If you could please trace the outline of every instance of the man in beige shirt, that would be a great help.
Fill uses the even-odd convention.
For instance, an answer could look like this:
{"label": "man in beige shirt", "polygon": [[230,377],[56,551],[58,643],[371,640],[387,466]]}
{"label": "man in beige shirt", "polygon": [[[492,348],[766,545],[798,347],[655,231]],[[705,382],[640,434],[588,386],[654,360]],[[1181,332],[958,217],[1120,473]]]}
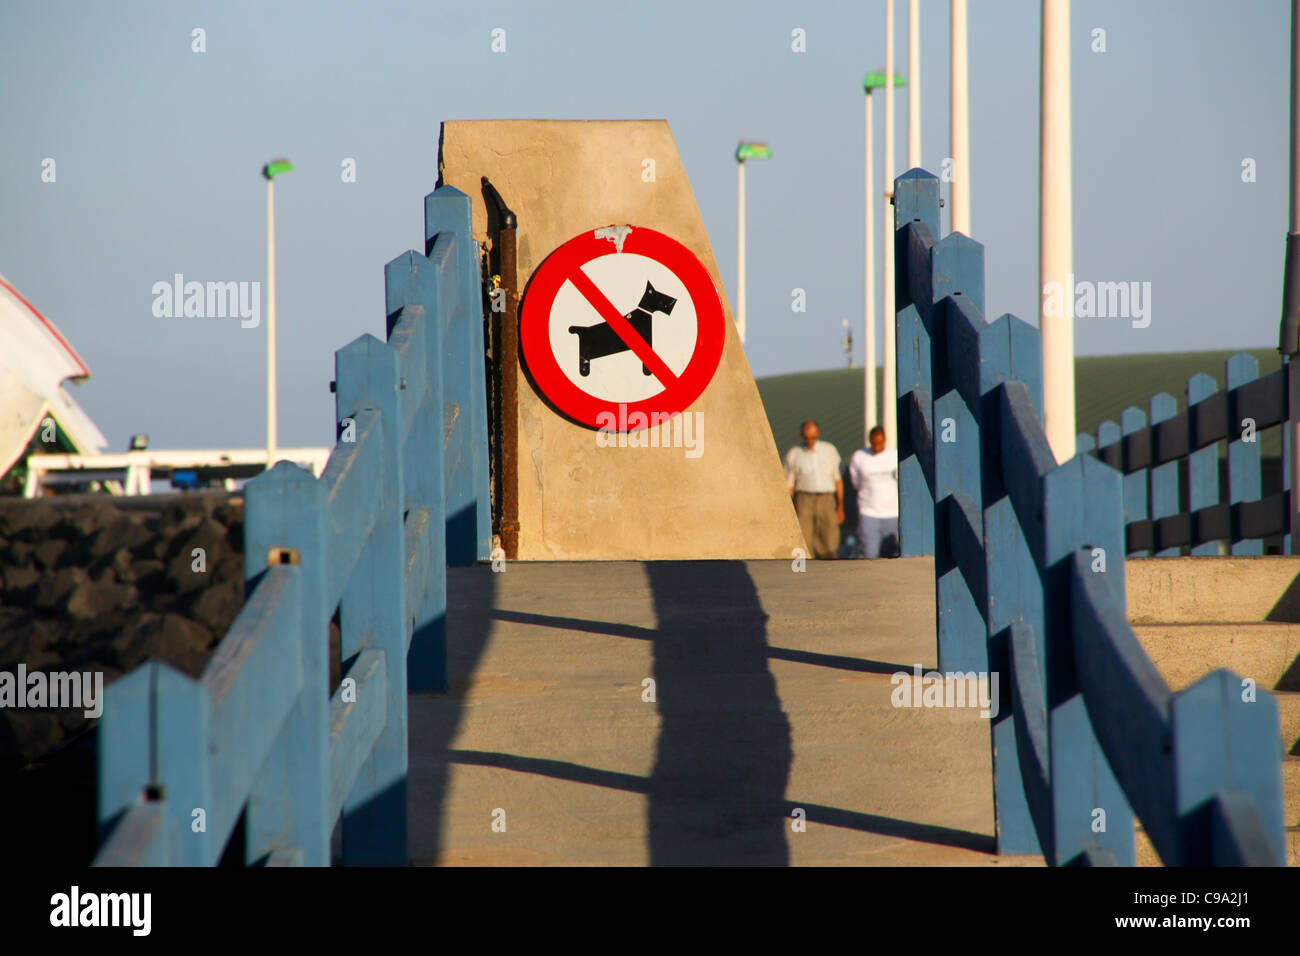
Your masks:
{"label": "man in beige shirt", "polygon": [[819,428],[815,420],[804,421],[801,428],[802,445],[791,448],[785,459],[785,477],[809,552],[816,558],[835,558],[838,551],[841,525],[844,519],[843,502],[843,486],[840,474],[840,456],[832,443],[819,441]]}

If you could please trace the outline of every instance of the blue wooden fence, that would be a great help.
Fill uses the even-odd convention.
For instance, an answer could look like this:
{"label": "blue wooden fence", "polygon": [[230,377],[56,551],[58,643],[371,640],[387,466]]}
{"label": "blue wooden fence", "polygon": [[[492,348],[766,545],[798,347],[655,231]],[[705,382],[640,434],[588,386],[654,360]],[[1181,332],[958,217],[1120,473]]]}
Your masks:
{"label": "blue wooden fence", "polygon": [[[1284,857],[1280,735],[1276,700],[1266,690],[1244,693],[1240,677],[1220,669],[1172,694],[1126,622],[1124,484],[1121,474],[1093,456],[1077,455],[1058,467],[1042,429],[1041,341],[1038,330],[1007,314],[990,323],[984,319],[983,246],[958,233],[939,240],[939,181],[916,168],[894,182],[901,536],[905,554],[934,553],[939,672],[987,674],[1000,682],[1001,706],[991,723],[998,850],[1005,854],[1043,854],[1050,864],[1131,865],[1135,862],[1135,813],[1165,864],[1282,864]],[[1152,517],[1165,506],[1153,490]]]}
{"label": "blue wooden fence", "polygon": [[[1257,359],[1242,351],[1225,362],[1226,389],[1220,390],[1212,377],[1198,373],[1187,381],[1187,408],[1179,414],[1175,397],[1161,392],[1149,402],[1150,422],[1142,410],[1131,406],[1122,413],[1121,422],[1103,421],[1094,435],[1077,435],[1077,450],[1101,459],[1124,474],[1125,548],[1131,556],[1161,555],[1219,555],[1222,541],[1233,555],[1262,555],[1265,537],[1284,536],[1283,550],[1289,554],[1289,482],[1284,480],[1282,492],[1263,496],[1260,440],[1264,429],[1285,424],[1288,398],[1286,367],[1260,378]],[[1226,499],[1222,494],[1218,446],[1221,441],[1228,441]]]}
{"label": "blue wooden fence", "polygon": [[[142,666],[109,687],[99,730],[99,865],[213,865],[244,814],[245,862],[273,865],[329,865],[332,828],[341,817],[344,864],[407,864],[407,691],[445,689],[446,566],[488,557],[490,529],[483,332],[478,249],[472,236],[469,198],[444,186],[426,198],[426,250],[407,253],[386,265],[387,343],[365,334],[335,353],[337,442],[320,479],[284,460],[245,487],[245,605],[197,682],[158,661]],[[338,608],[344,680],[330,695],[328,626]]]}

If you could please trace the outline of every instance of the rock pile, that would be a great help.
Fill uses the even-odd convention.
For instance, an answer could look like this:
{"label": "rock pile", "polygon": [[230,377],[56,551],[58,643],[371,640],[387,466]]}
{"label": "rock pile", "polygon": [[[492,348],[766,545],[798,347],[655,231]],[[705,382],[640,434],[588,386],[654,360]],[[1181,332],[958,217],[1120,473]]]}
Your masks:
{"label": "rock pile", "polygon": [[[198,494],[173,496],[153,510],[129,510],[110,499],[93,499],[72,509],[44,500],[0,505],[0,671],[12,671],[22,662],[28,670],[102,671],[105,686],[148,659],[164,660],[188,675],[198,677],[216,646],[243,604],[242,499]],[[0,771],[13,770],[41,759],[93,723],[79,709],[39,710],[0,708]]]}
{"label": "rock pile", "polygon": [[[243,606],[243,500],[226,494],[195,493],[131,499],[81,496],[30,501],[0,499],[0,675],[15,675],[20,664],[28,671],[103,673],[103,688],[148,660],[161,660],[197,679]],[[35,709],[0,706],[0,820],[20,821],[6,841],[7,859],[82,865],[91,862],[99,839],[96,818],[96,719],[86,717],[83,708]],[[339,685],[339,632],[336,618],[329,631],[330,690]]]}

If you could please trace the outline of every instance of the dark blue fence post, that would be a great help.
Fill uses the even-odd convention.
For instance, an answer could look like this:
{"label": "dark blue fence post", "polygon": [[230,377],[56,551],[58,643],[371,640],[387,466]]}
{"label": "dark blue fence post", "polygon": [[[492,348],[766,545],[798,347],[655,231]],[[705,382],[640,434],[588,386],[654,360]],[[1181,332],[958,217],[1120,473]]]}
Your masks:
{"label": "dark blue fence post", "polygon": [[379,412],[381,474],[377,475],[381,501],[370,535],[344,589],[340,603],[341,657],[345,664],[369,646],[385,654],[387,720],[342,807],[343,862],[350,865],[405,865],[408,860],[407,824],[407,775],[406,560],[400,402],[403,384],[396,351],[371,335],[363,335],[336,353],[336,403],[338,421],[367,410]]}
{"label": "dark blue fence post", "polygon": [[1132,810],[1094,734],[1075,669],[1071,612],[1072,568],[1075,553],[1082,550],[1092,572],[1104,576],[1113,600],[1125,607],[1123,514],[1119,506],[1123,485],[1119,473],[1092,456],[1083,455],[1068,460],[1043,478],[1044,653],[1049,736],[1052,837],[1046,852],[1051,863],[1103,862],[1126,866],[1135,864],[1134,820]]}
{"label": "dark blue fence post", "polygon": [[[1188,474],[1188,511],[1192,513],[1219,503],[1219,479],[1218,442],[1190,453],[1187,460]],[[1190,426],[1198,411],[1197,406],[1217,392],[1217,384],[1213,378],[1203,373],[1197,373],[1188,380],[1187,388],[1189,416],[1189,431],[1194,435],[1196,430]],[[1189,550],[1190,555],[1217,555],[1221,552],[1218,540],[1192,545]]]}
{"label": "dark blue fence post", "polygon": [[982,497],[980,489],[980,447],[978,422],[957,390],[953,374],[958,371],[949,350],[950,324],[961,321],[961,313],[947,297],[964,299],[982,324],[983,246],[963,235],[954,233],[935,245],[931,252],[934,305],[930,327],[933,401],[931,420],[933,432],[935,517],[934,522],[938,664],[940,671],[987,671],[987,624],[979,607],[984,597],[981,584],[978,601],[953,554],[954,535],[972,535],[975,542],[982,542]]}
{"label": "dark blue fence post", "polygon": [[1114,421],[1107,420],[1100,423],[1097,428],[1096,439],[1095,443],[1097,448],[1105,447],[1121,439],[1121,433],[1120,426]]}
{"label": "dark blue fence post", "polygon": [[451,306],[445,321],[443,361],[446,452],[447,557],[449,565],[467,566],[489,558],[491,527],[486,410],[486,376],[477,249],[472,230],[472,210],[468,196],[453,187],[443,186],[425,198],[426,253],[433,259],[437,236],[442,233],[453,236],[453,253],[445,286],[440,289],[444,305]]}
{"label": "dark blue fence post", "polygon": [[1006,488],[1000,407],[1002,384],[1017,379],[1041,402],[1041,350],[1038,330],[1007,313],[981,330],[978,347],[980,437],[981,445],[984,548],[989,681],[998,681],[1000,701],[998,712],[990,715],[994,771],[995,830],[1000,855],[1034,855],[1042,852],[1034,826],[1019,755],[1014,715],[1014,690],[1011,680],[1011,628],[1027,622],[1041,630],[1042,614],[1038,572]]}
{"label": "dark blue fence post", "polygon": [[426,552],[413,564],[430,570],[417,606],[407,608],[413,619],[412,637],[407,657],[407,687],[410,692],[446,691],[446,524],[442,517],[447,513],[444,483],[443,407],[444,379],[442,364],[443,325],[439,311],[441,275],[433,262],[417,252],[407,252],[385,266],[386,310],[389,317],[390,343],[400,348],[406,338],[413,337],[419,352],[407,358],[409,368],[421,371],[421,383],[409,382],[402,403],[418,402],[402,454],[404,491],[411,516],[406,520],[425,523],[415,543]]}
{"label": "dark blue fence post", "polygon": [[[1101,448],[1122,440],[1122,435],[1120,425],[1112,420],[1107,420],[1098,424],[1096,434],[1096,447]],[[1124,550],[1127,551],[1127,534],[1123,536]],[[1126,523],[1123,528],[1126,532]]]}
{"label": "dark blue fence post", "polygon": [[248,593],[270,561],[301,565],[302,689],[251,788],[246,813],[246,860],[253,864],[276,852],[300,853],[303,865],[329,866],[332,824],[329,809],[331,771],[327,737],[329,696],[328,625],[333,609],[326,606],[326,505],[324,487],[311,473],[285,460],[245,484],[244,569]]}
{"label": "dark blue fence post", "polygon": [[[934,554],[933,436],[929,419],[932,409],[930,335],[922,321],[916,304],[912,302],[906,282],[896,281],[896,317],[885,316],[885,321],[896,320],[897,443],[899,462],[899,503],[901,552],[905,557]],[[925,228],[933,240],[939,235],[939,181],[934,175],[913,170],[896,179],[893,204],[896,235],[910,223],[917,223]],[[896,257],[898,275],[905,275],[909,266],[904,245],[900,240]],[[895,281],[895,277],[886,276],[884,281]]]}
{"label": "dark blue fence post", "polygon": [[[1277,702],[1273,695],[1261,690],[1247,698],[1240,676],[1219,668],[1173,696],[1171,712],[1175,807],[1181,824],[1185,857],[1175,865],[1286,865],[1286,844]],[[1243,849],[1258,855],[1252,860],[1241,859]]]}
{"label": "dark blue fence post", "polygon": [[[1040,384],[1035,397],[1025,382],[1010,380],[995,391],[998,463],[989,472],[997,477],[997,490],[985,499],[993,502],[986,512],[986,534],[992,591],[990,598],[991,663],[999,673],[1009,675],[1007,701],[1014,723],[1014,744],[1027,803],[1034,822],[1034,833],[1027,836],[1022,826],[1007,836],[1006,845],[1027,853],[1036,845],[1051,860],[1052,818],[1048,780],[1050,770],[1046,686],[1044,597],[1042,579],[1044,520],[1042,478],[1057,466],[1043,431]],[[1036,373],[1028,357],[1023,368],[1041,383],[1041,340],[1036,329],[1030,350],[1039,359]],[[1011,728],[999,727],[999,746],[1011,736]],[[999,849],[1004,842],[999,832]]]}
{"label": "dark blue fence post", "polygon": [[[1125,524],[1146,520],[1148,516],[1148,469],[1143,468],[1126,474],[1123,480]],[[1146,415],[1141,409],[1130,406],[1121,413],[1121,430],[1124,437],[1145,431],[1147,426]],[[1134,556],[1145,557],[1149,555],[1148,549],[1140,549],[1133,552]]]}
{"label": "dark blue fence post", "polygon": [[[1262,496],[1260,439],[1256,429],[1252,428],[1252,441],[1241,440],[1246,426],[1237,410],[1236,389],[1258,378],[1258,361],[1248,353],[1242,352],[1228,358],[1225,368],[1228,393],[1228,428],[1230,437],[1228,447],[1228,497],[1230,504],[1246,501],[1258,501]],[[1234,555],[1263,555],[1263,543],[1261,539],[1242,539],[1235,522],[1233,522],[1230,551]]]}
{"label": "dark blue fence post", "polygon": [[[1150,468],[1150,513],[1153,525],[1161,518],[1177,515],[1179,511],[1179,458]],[[1152,435],[1151,447],[1153,462],[1159,446],[1156,436],[1156,426],[1161,422],[1175,417],[1177,413],[1177,403],[1174,397],[1166,393],[1160,393],[1150,398],[1150,420]],[[1156,550],[1156,556],[1176,556],[1180,554],[1179,546]]]}

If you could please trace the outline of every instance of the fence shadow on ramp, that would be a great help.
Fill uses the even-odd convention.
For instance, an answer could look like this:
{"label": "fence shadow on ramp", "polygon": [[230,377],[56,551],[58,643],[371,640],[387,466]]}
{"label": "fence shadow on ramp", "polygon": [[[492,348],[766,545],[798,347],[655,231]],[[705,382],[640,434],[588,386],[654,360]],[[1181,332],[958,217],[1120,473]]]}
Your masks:
{"label": "fence shadow on ramp", "polygon": [[645,566],[659,629],[653,644],[653,670],[662,724],[648,790],[648,838],[651,865],[789,864],[789,852],[785,836],[784,797],[792,760],[791,730],[768,665],[767,619],[756,588],[743,562],[651,562]]}
{"label": "fence shadow on ramp", "polygon": [[[791,809],[801,807],[809,823],[982,853],[994,851],[990,835],[800,800],[797,792],[787,799],[795,742],[770,664],[774,660],[822,668],[830,681],[835,671],[888,675],[900,665],[838,654],[772,646],[768,616],[745,561],[647,562],[640,566],[649,594],[627,594],[598,605],[616,619],[619,607],[651,602],[656,627],[644,626],[646,619],[596,620],[589,603],[564,615],[524,609],[530,573],[542,571],[515,562],[504,576],[483,567],[453,570],[448,618],[450,695],[430,698],[429,716],[412,721],[412,859],[421,862],[494,859],[475,853],[465,857],[448,820],[455,796],[449,788],[457,767],[490,768],[645,796],[644,858],[652,865],[789,865]],[[566,632],[648,642],[659,724],[649,775],[600,768],[601,759],[576,761],[498,748],[455,747],[458,734],[475,720],[465,689],[472,684],[490,637],[499,656],[512,640],[551,641],[557,653],[564,653]],[[603,718],[596,707],[587,712],[575,702],[572,739],[583,740]],[[590,582],[590,564],[574,565],[574,583]],[[538,676],[522,663],[510,675],[526,683]],[[528,721],[528,700],[521,700],[520,722]]]}
{"label": "fence shadow on ramp", "polygon": [[449,694],[421,695],[430,698],[433,706],[420,709],[421,718],[416,722],[414,707],[409,729],[408,806],[410,856],[412,860],[435,859],[443,843],[443,828],[451,762],[451,746],[460,728],[465,711],[462,698],[466,679],[476,671],[492,626],[490,611],[496,602],[497,578],[487,567],[449,568],[447,612],[447,661]]}

